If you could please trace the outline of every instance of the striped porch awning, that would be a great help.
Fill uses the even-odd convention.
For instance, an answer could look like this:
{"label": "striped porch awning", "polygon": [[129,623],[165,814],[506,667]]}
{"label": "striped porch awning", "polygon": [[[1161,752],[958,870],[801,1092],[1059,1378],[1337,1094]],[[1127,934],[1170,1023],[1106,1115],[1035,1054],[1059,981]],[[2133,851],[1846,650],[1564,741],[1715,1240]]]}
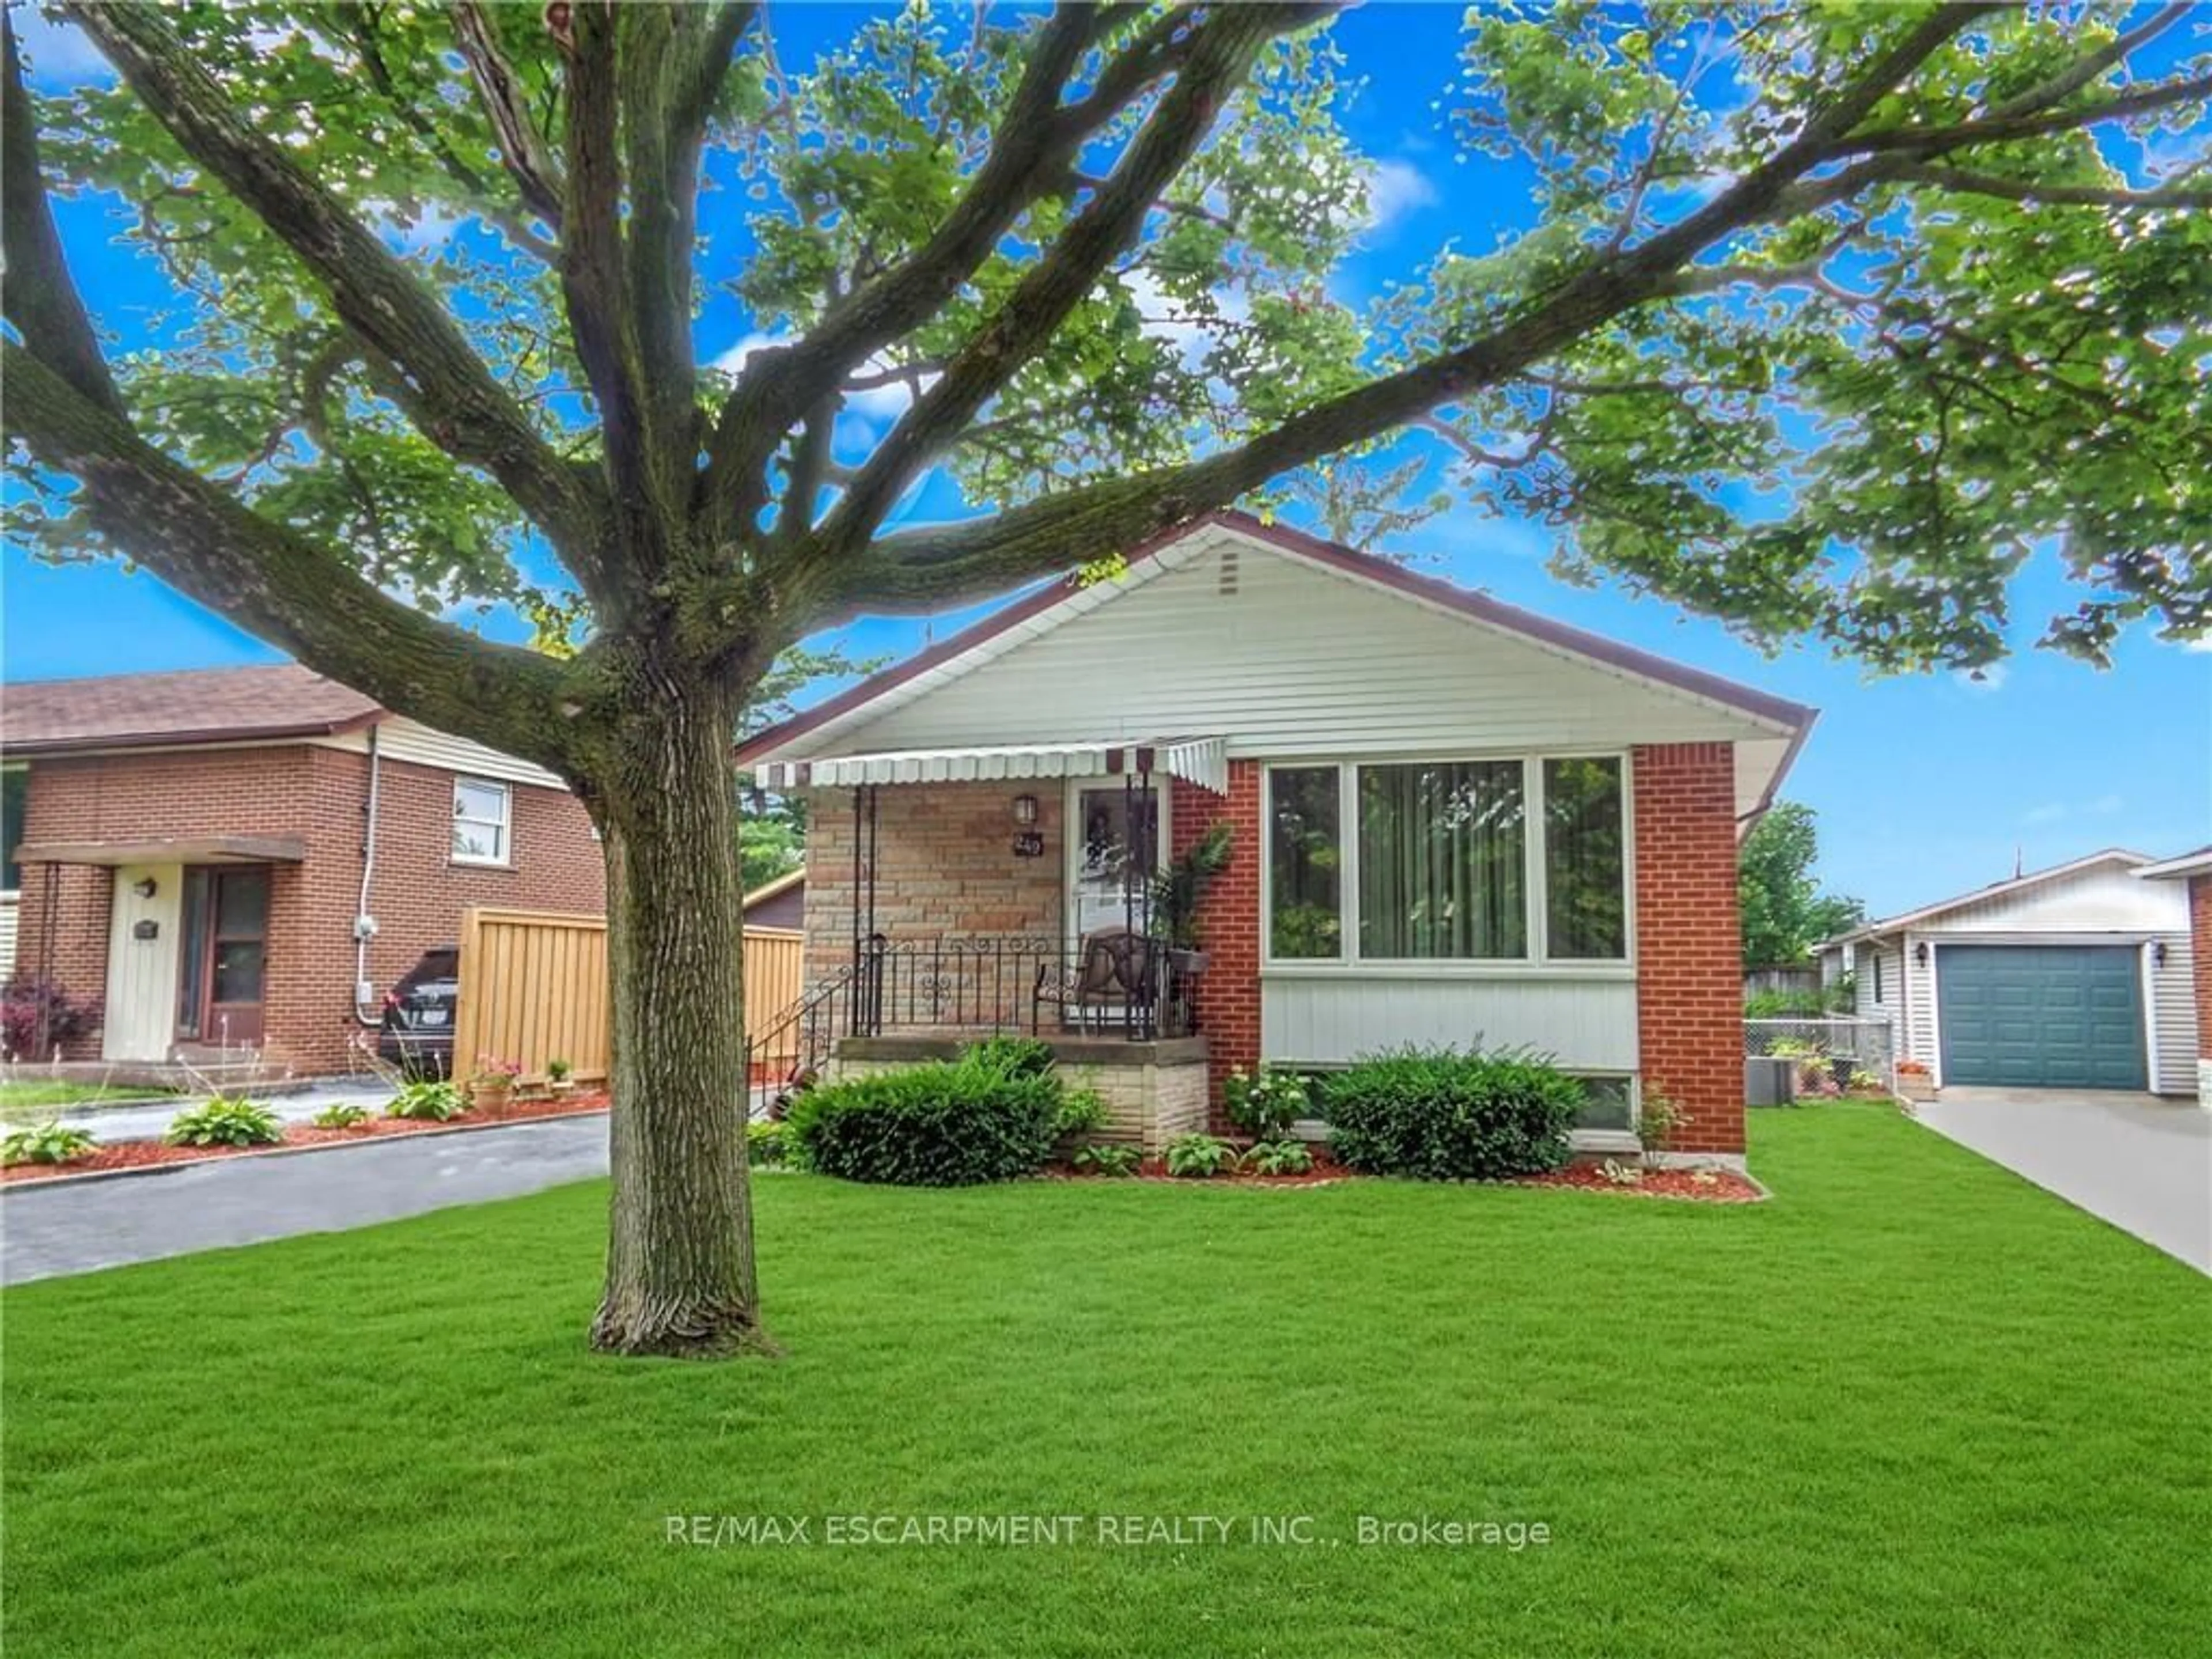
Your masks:
{"label": "striped porch awning", "polygon": [[1218,794],[1225,794],[1228,781],[1224,738],[1182,738],[1146,740],[1109,739],[1092,742],[979,746],[825,757],[806,760],[764,762],[756,769],[760,786],[776,792],[799,788],[1166,774]]}

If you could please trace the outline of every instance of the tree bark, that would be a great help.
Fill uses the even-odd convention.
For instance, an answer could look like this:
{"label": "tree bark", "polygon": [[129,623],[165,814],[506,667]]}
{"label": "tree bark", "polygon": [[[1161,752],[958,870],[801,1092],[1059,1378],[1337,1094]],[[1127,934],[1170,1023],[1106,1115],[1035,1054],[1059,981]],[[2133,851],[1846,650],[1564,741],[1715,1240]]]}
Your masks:
{"label": "tree bark", "polygon": [[609,969],[613,1021],[611,1234],[605,1293],[591,1332],[594,1347],[621,1353],[702,1356],[773,1349],[760,1328],[747,1176],[745,1106],[748,1092],[742,989],[741,886],[735,832],[736,778],[732,749],[741,700],[736,687],[649,668],[635,675],[606,746],[601,817],[608,871]]}

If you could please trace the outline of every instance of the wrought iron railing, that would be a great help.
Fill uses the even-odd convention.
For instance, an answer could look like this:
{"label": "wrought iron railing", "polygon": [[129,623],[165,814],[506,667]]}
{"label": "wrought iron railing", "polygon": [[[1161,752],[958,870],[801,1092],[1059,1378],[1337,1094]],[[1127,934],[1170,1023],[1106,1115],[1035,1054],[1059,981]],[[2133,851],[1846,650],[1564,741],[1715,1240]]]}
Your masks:
{"label": "wrought iron railing", "polygon": [[962,936],[896,941],[878,934],[863,944],[858,960],[838,969],[748,1039],[752,1077],[757,1085],[788,1085],[821,1069],[842,1038],[908,1031],[1121,1037],[1138,1042],[1188,1035],[1194,1029],[1190,959],[1169,951],[1161,941],[1137,936],[1097,936],[1072,948],[1058,939],[1024,935]]}

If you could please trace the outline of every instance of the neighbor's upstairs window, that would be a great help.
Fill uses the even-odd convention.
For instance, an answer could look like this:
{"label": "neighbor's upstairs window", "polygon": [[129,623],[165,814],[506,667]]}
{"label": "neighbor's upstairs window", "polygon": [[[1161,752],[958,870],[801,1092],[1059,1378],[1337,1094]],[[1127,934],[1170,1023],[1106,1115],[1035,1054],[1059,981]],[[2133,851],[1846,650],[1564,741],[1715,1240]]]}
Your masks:
{"label": "neighbor's upstairs window", "polygon": [[1366,959],[1490,959],[1525,957],[1528,951],[1523,766],[1519,761],[1425,763],[1358,768],[1358,937],[1360,955]]}
{"label": "neighbor's upstairs window", "polygon": [[512,792],[507,784],[470,777],[458,777],[454,780],[452,860],[458,863],[503,865],[510,861]]}
{"label": "neighbor's upstairs window", "polygon": [[1339,769],[1332,766],[1276,769],[1270,773],[1270,951],[1274,957],[1285,960],[1329,960],[1342,955],[1341,838]]}
{"label": "neighbor's upstairs window", "polygon": [[1547,955],[1552,958],[1618,961],[1627,956],[1621,765],[1618,757],[1546,760],[1543,769]]}

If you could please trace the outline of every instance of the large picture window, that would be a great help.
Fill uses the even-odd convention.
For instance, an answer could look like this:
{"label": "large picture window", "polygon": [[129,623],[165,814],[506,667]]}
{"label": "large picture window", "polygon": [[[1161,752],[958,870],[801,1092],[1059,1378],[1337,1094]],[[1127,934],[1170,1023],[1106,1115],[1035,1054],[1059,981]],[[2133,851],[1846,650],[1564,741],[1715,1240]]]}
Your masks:
{"label": "large picture window", "polygon": [[1282,768],[1270,773],[1271,955],[1283,960],[1335,959],[1342,955],[1340,798],[1337,767]]}
{"label": "large picture window", "polygon": [[1629,949],[1626,762],[1619,756],[1283,765],[1267,771],[1267,958],[1272,961],[1626,963]]}
{"label": "large picture window", "polygon": [[1556,959],[1620,960],[1626,955],[1624,836],[1620,763],[1616,757],[1547,760],[1543,764],[1547,955]]}
{"label": "large picture window", "polygon": [[1528,953],[1523,766],[1519,762],[1463,762],[1361,767],[1358,770],[1359,951],[1367,959],[1466,959],[1524,957]]}

